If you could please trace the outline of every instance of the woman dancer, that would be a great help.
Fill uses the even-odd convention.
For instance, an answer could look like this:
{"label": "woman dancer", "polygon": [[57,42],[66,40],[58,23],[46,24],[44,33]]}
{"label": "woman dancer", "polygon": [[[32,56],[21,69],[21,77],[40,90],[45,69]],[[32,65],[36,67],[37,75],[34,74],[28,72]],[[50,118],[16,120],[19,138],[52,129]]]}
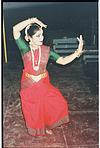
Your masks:
{"label": "woman dancer", "polygon": [[[53,51],[50,51],[50,47],[44,45],[43,42],[44,37],[43,34],[43,27],[45,28],[48,26],[36,18],[31,18],[23,21],[19,23],[13,27],[13,35],[17,45],[21,53],[24,66],[21,82],[21,87],[20,94],[21,98],[22,110],[24,117],[27,129],[28,129],[28,133],[33,136],[42,136],[48,134],[52,134],[52,129],[62,124],[70,122],[69,121],[68,106],[67,102],[62,95],[58,89],[56,88],[50,83],[48,71],[46,69],[47,64],[49,59],[51,58],[56,61],[56,63],[63,65],[67,64],[71,62],[82,54],[83,50],[83,41],[82,36],[81,34],[79,39],[78,37],[79,45],[77,50],[73,53],[68,56],[64,57],[61,56]],[[25,28],[25,40],[24,40],[21,35],[21,31]]]}

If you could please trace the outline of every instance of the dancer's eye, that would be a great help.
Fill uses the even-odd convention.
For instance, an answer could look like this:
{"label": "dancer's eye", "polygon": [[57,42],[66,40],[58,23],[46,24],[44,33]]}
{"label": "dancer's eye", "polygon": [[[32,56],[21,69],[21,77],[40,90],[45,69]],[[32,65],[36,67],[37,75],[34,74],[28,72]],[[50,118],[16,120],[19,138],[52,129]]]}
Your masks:
{"label": "dancer's eye", "polygon": [[36,37],[40,37],[41,35],[42,34],[38,34],[37,36],[36,34]]}

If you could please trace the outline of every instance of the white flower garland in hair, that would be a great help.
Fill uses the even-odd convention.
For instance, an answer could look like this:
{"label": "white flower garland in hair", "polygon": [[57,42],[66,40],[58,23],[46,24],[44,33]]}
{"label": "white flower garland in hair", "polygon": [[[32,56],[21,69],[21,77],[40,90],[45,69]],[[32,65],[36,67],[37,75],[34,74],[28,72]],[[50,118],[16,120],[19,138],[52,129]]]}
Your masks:
{"label": "white flower garland in hair", "polygon": [[28,36],[27,30],[28,32],[28,30],[31,26],[31,24],[27,25],[27,27],[25,29],[25,35]]}

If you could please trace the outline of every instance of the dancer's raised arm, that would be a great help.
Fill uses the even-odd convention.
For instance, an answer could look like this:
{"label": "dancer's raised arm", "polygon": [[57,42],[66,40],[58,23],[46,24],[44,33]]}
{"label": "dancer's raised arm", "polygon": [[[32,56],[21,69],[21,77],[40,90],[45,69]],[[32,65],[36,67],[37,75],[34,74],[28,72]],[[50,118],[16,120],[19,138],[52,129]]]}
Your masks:
{"label": "dancer's raised arm", "polygon": [[61,57],[57,59],[56,63],[63,65],[65,65],[71,62],[75,59],[79,57],[80,57],[80,56],[83,52],[83,39],[81,34],[79,39],[77,36],[77,38],[79,42],[78,48],[75,52],[70,55],[65,57]]}
{"label": "dancer's raised arm", "polygon": [[27,26],[33,24],[31,23],[35,23],[38,24],[42,29],[42,27],[46,28],[48,26],[46,25],[36,18],[32,17],[34,18],[28,18],[28,19],[23,21],[19,23],[14,26],[13,27],[13,35],[15,39],[18,39],[20,36],[20,32]]}

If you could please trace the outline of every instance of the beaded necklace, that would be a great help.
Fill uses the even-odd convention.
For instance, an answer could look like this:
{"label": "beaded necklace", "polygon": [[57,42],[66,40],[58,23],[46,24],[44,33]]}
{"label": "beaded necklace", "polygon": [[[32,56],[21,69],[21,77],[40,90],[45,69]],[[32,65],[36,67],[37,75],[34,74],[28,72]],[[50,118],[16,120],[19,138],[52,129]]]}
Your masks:
{"label": "beaded necklace", "polygon": [[[41,47],[39,45],[39,56],[38,61],[34,61],[35,59],[34,54],[34,50],[35,52],[34,48],[30,47],[31,51],[32,59],[32,66],[35,71],[38,71],[39,69],[40,62],[41,56]],[[36,62],[36,65],[33,63]]]}

